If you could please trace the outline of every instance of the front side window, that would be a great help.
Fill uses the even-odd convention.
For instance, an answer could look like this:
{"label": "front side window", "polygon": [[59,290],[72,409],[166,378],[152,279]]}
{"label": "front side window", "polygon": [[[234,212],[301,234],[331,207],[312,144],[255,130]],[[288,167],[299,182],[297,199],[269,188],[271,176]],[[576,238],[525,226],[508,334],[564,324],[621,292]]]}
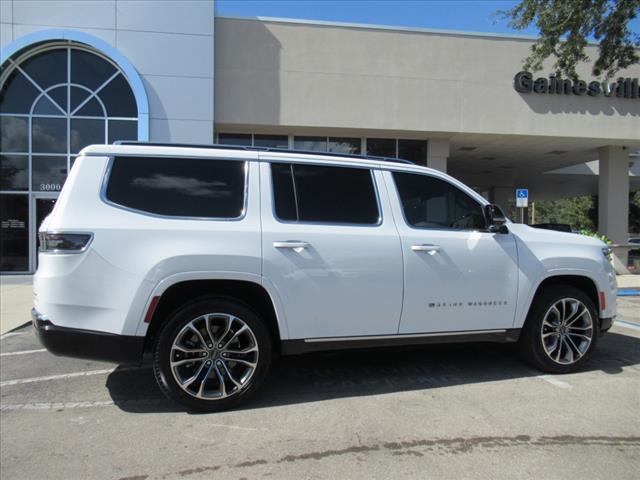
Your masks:
{"label": "front side window", "polygon": [[468,195],[454,186],[442,180],[425,175],[394,172],[393,176],[400,198],[405,217],[408,224],[416,228],[439,229],[474,230],[485,228],[485,222],[482,206]]}
{"label": "front side window", "polygon": [[243,215],[244,205],[246,165],[244,161],[150,157],[116,157],[113,162],[106,189],[106,197],[109,201],[122,206],[149,213],[168,216],[235,219]]}
{"label": "front side window", "polygon": [[277,217],[282,220],[304,222],[313,222],[343,224],[372,225],[379,223],[380,214],[371,170],[366,169],[312,165],[273,163],[271,167],[274,192],[274,206]]}

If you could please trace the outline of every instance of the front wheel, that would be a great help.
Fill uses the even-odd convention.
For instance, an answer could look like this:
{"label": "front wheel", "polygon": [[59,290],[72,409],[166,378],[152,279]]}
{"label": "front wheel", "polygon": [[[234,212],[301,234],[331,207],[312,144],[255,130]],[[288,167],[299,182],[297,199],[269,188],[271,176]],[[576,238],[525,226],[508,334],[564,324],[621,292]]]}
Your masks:
{"label": "front wheel", "polygon": [[161,330],[154,350],[153,363],[155,377],[161,389],[166,396],[195,411],[211,412],[231,408],[245,401],[257,390],[267,374],[271,359],[271,342],[269,334],[261,317],[251,309],[240,303],[225,299],[204,299],[180,309],[171,316]]}
{"label": "front wheel", "polygon": [[595,348],[598,339],[599,323],[596,307],[588,296],[580,290],[569,286],[559,286],[543,291],[536,297],[528,315],[519,343],[523,355],[527,361],[540,370],[552,373],[568,373],[574,371],[586,362]]}

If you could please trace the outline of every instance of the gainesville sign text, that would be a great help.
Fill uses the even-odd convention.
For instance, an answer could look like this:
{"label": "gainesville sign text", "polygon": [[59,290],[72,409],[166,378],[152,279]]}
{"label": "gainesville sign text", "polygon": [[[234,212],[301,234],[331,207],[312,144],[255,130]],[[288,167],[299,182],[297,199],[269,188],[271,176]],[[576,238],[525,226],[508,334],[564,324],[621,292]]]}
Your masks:
{"label": "gainesville sign text", "polygon": [[513,82],[514,89],[518,92],[523,93],[556,94],[563,94],[567,95],[571,94],[580,96],[585,95],[596,97],[602,95],[606,97],[611,97],[630,98],[635,99],[640,98],[640,90],[638,78],[620,78],[614,82],[607,82],[575,80],[565,79],[550,75],[548,78],[542,77],[535,79],[530,72],[522,71],[515,75]]}

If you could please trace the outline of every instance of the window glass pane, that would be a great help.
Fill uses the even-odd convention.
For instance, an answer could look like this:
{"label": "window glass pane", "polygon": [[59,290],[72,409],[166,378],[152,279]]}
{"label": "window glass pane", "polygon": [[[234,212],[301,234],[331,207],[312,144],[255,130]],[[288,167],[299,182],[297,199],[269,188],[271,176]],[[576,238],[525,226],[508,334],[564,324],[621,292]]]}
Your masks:
{"label": "window glass pane", "polygon": [[111,117],[122,117],[137,118],[137,107],[135,99],[128,83],[122,73],[109,82],[98,94],[105,106],[107,111],[107,115]]}
{"label": "window glass pane", "polygon": [[396,139],[367,138],[367,155],[396,158]]}
{"label": "window glass pane", "polygon": [[0,190],[28,190],[28,155],[0,155]]}
{"label": "window glass pane", "polygon": [[137,121],[115,120],[110,120],[108,126],[108,143],[112,143],[118,140],[137,140],[138,136],[138,126]]}
{"label": "window glass pane", "polygon": [[380,218],[372,176],[370,170],[344,167],[333,167],[293,164],[295,184],[295,190],[297,195],[300,221],[363,224],[376,224]]}
{"label": "window glass pane", "polygon": [[276,148],[288,149],[288,135],[254,135],[254,145],[263,147]]}
{"label": "window glass pane", "polygon": [[60,109],[55,106],[52,101],[47,98],[46,96],[42,96],[35,106],[33,113],[39,115],[52,115],[63,116],[64,114]]}
{"label": "window glass pane", "polygon": [[251,134],[245,134],[223,133],[218,134],[218,143],[225,145],[230,145],[251,146]]}
{"label": "window glass pane", "polygon": [[0,196],[0,270],[18,272],[28,270],[29,266],[28,218],[28,195],[5,194]]}
{"label": "window glass pane", "polygon": [[68,79],[67,72],[67,49],[59,49],[57,50],[50,50],[34,55],[23,62],[20,66],[31,79],[32,79],[44,90],[51,86],[62,83],[67,83]]}
{"label": "window glass pane", "polygon": [[35,153],[67,153],[67,127],[65,118],[44,118],[32,117],[32,151]]}
{"label": "window glass pane", "polygon": [[235,218],[242,215],[244,206],[245,176],[245,162],[238,161],[178,158],[120,157],[114,160],[107,188],[107,198],[116,204],[151,213],[172,216],[222,218]]}
{"label": "window glass pane", "polygon": [[327,151],[327,144],[326,137],[304,136],[300,136],[298,137],[294,137],[294,148],[298,150],[318,151],[325,152]]}
{"label": "window glass pane", "polygon": [[5,152],[19,152],[28,153],[28,119],[25,117],[0,116],[0,151]]}
{"label": "window glass pane", "polygon": [[88,145],[105,143],[105,121],[96,119],[82,119],[72,118],[70,122],[70,129],[71,153],[78,153],[80,150]]}
{"label": "window glass pane", "polygon": [[66,112],[67,110],[67,85],[61,86],[48,91],[47,93],[57,104],[59,106]]}
{"label": "window glass pane", "polygon": [[281,220],[292,221],[298,220],[294,191],[291,164],[277,164],[275,163],[271,165],[272,181],[274,192],[274,207],[276,216]]}
{"label": "window glass pane", "polygon": [[361,140],[358,138],[341,138],[338,137],[334,138],[329,138],[328,145],[328,152],[333,152],[359,155],[361,152]]}
{"label": "window glass pane", "polygon": [[24,75],[15,69],[10,75],[0,91],[0,113],[17,113],[28,114],[34,101],[40,92]]}
{"label": "window glass pane", "polygon": [[47,191],[56,192],[61,190],[67,175],[67,158],[64,156],[33,156],[32,161],[32,189],[35,191]]}
{"label": "window glass pane", "polygon": [[398,158],[404,159],[420,165],[426,166],[427,162],[427,140],[408,140],[398,139]]}
{"label": "window glass pane", "polygon": [[113,65],[96,55],[85,51],[72,49],[71,54],[71,82],[83,85],[92,90],[96,89],[104,83],[110,76],[114,74],[116,70]]}
{"label": "window glass pane", "polygon": [[78,111],[74,113],[74,117],[75,116],[105,117],[105,113],[102,107],[96,98],[94,97],[82,106]]}
{"label": "window glass pane", "polygon": [[90,92],[77,87],[71,87],[70,91],[71,95],[70,102],[70,112],[74,112],[77,107],[89,97]]}
{"label": "window glass pane", "polygon": [[444,181],[429,176],[405,173],[393,173],[394,178],[400,197],[407,223],[417,228],[448,229],[481,229],[485,227],[485,221],[481,205],[456,187]]}

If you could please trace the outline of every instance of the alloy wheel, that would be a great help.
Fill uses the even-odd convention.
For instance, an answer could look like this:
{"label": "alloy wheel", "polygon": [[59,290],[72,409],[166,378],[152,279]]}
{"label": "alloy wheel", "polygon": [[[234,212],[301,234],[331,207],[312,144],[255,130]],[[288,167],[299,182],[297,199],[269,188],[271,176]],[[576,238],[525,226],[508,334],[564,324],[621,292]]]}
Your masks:
{"label": "alloy wheel", "polygon": [[594,333],[594,325],[591,313],[585,304],[574,298],[564,298],[557,301],[548,309],[543,318],[541,332],[542,345],[547,356],[553,361],[559,364],[568,365],[575,363],[584,356],[592,342]]}
{"label": "alloy wheel", "polygon": [[256,338],[252,330],[241,318],[225,313],[209,313],[195,318],[187,323],[174,338],[170,353],[170,368],[175,380],[183,391],[192,396],[204,400],[220,400],[236,394],[249,385],[258,364],[259,350]]}

